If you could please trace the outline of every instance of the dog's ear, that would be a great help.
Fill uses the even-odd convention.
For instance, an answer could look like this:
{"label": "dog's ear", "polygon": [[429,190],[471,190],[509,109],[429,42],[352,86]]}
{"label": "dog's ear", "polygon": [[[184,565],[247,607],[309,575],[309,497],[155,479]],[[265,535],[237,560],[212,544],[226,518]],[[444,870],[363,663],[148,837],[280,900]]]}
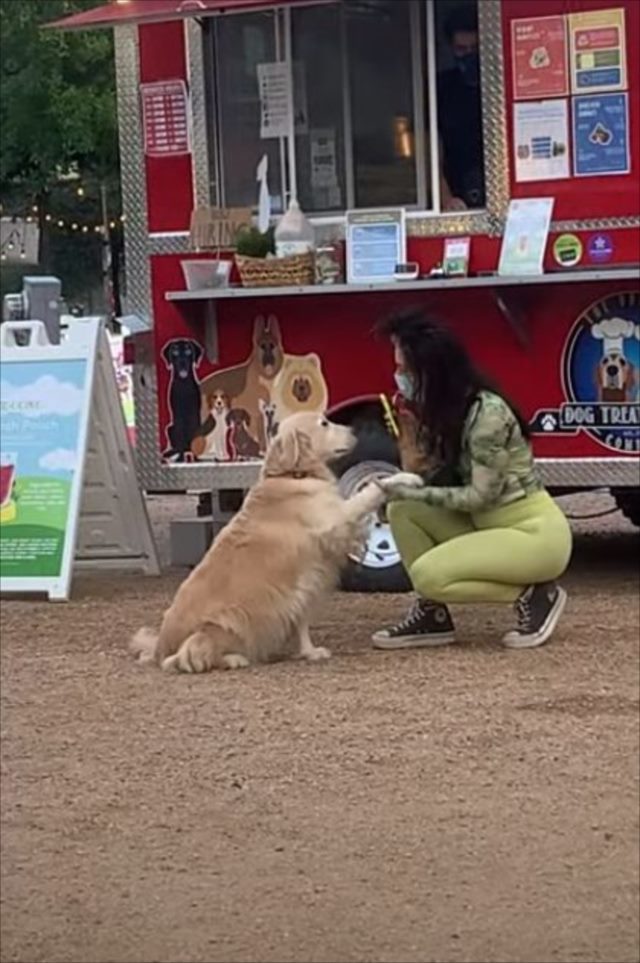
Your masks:
{"label": "dog's ear", "polygon": [[170,350],[172,346],[173,342],[167,342],[164,346],[161,353],[164,360],[167,366],[171,367],[170,354]]}
{"label": "dog's ear", "polygon": [[280,327],[278,319],[275,315],[269,315],[265,327],[265,332],[268,333],[276,344],[281,345],[282,341]]}
{"label": "dog's ear", "polygon": [[258,315],[255,319],[253,333],[253,343],[257,346],[265,332],[266,328],[266,322],[264,316]]}
{"label": "dog's ear", "polygon": [[194,363],[197,367],[202,359],[203,355],[203,348],[199,343],[192,339],[190,339],[189,343],[194,353]]}
{"label": "dog's ear", "polygon": [[305,433],[300,431],[288,431],[276,436],[269,446],[265,457],[264,472],[265,477],[274,477],[290,475],[304,470],[304,466],[308,463],[312,450],[311,438]]}

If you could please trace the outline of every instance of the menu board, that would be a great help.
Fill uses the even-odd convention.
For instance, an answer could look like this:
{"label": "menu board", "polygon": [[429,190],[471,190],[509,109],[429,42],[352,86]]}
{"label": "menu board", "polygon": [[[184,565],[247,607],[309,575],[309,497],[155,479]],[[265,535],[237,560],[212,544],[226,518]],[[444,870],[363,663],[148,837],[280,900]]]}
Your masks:
{"label": "menu board", "polygon": [[568,59],[565,17],[561,15],[513,20],[511,25],[514,98],[518,100],[565,96],[569,89]]}
{"label": "menu board", "polygon": [[405,212],[401,209],[378,211],[355,211],[347,212],[347,278],[349,283],[386,282],[394,279],[396,266],[406,260],[406,239]]}
{"label": "menu board", "polygon": [[594,10],[569,15],[569,22],[572,89],[574,93],[592,93],[622,90],[627,87],[626,40],[625,31],[625,10],[621,8],[615,9]]}
{"label": "menu board", "polygon": [[141,84],[141,90],[145,154],[149,156],[165,157],[186,155],[190,152],[188,95],[186,85],[183,80]]}

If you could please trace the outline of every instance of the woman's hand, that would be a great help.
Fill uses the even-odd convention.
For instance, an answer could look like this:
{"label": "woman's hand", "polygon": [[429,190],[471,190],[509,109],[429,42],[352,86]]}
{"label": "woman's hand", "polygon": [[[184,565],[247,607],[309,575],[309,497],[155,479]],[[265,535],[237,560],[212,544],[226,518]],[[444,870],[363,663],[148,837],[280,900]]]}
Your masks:
{"label": "woman's hand", "polygon": [[410,497],[416,492],[424,488],[424,480],[418,475],[407,472],[398,472],[397,474],[378,480],[378,484],[386,496],[391,499],[405,498]]}

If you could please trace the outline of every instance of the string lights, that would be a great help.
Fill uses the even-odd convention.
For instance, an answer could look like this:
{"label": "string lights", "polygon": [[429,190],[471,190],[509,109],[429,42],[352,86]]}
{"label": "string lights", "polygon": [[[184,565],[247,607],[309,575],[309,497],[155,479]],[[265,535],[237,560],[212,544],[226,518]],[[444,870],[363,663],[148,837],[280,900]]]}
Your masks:
{"label": "string lights", "polygon": [[[0,248],[0,260],[6,261],[9,255],[18,256],[22,259],[26,259],[26,248],[22,224],[37,225],[38,221],[38,208],[34,205],[27,216],[2,214],[2,220],[5,225],[10,221],[11,227],[7,236],[3,238]],[[86,237],[90,235],[105,235],[105,227],[102,223],[88,222],[82,222],[74,218],[57,217],[51,213],[47,213],[44,218],[48,228],[65,232],[74,235],[81,235]],[[124,214],[115,219],[111,219],[108,223],[108,228],[111,232],[127,221]]]}

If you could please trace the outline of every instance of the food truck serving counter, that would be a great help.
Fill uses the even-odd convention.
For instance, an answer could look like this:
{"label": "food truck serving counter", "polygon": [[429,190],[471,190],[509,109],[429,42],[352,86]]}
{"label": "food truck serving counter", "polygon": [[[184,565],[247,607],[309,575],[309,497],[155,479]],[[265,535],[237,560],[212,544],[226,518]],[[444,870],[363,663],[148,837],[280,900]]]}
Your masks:
{"label": "food truck serving counter", "polygon": [[[633,0],[321,0],[117,0],[63,21],[63,27],[114,26],[126,236],[128,311],[137,313],[149,331],[134,338],[138,466],[144,488],[156,490],[244,489],[255,477],[264,448],[277,423],[290,412],[325,408],[361,432],[357,464],[348,465],[342,482],[346,491],[396,461],[393,441],[385,428],[379,394],[393,389],[390,352],[370,335],[376,319],[399,306],[420,305],[457,331],[475,359],[531,419],[536,455],[548,485],[558,491],[610,486],[626,513],[640,524],[640,281],[640,4]],[[262,159],[272,216],[276,221],[294,196],[315,227],[316,245],[337,252],[345,237],[347,211],[401,211],[406,231],[406,261],[416,265],[412,280],[379,279],[332,283],[240,286],[235,270],[229,286],[187,289],[183,262],[234,258],[230,251],[194,252],[193,211],[255,209],[260,195],[256,172]],[[523,272],[498,270],[510,202],[552,198],[553,212],[539,273],[531,273],[522,241]],[[468,259],[458,276],[442,276],[445,240],[469,238]],[[368,558],[376,586],[386,586],[388,534],[383,523]]]}

